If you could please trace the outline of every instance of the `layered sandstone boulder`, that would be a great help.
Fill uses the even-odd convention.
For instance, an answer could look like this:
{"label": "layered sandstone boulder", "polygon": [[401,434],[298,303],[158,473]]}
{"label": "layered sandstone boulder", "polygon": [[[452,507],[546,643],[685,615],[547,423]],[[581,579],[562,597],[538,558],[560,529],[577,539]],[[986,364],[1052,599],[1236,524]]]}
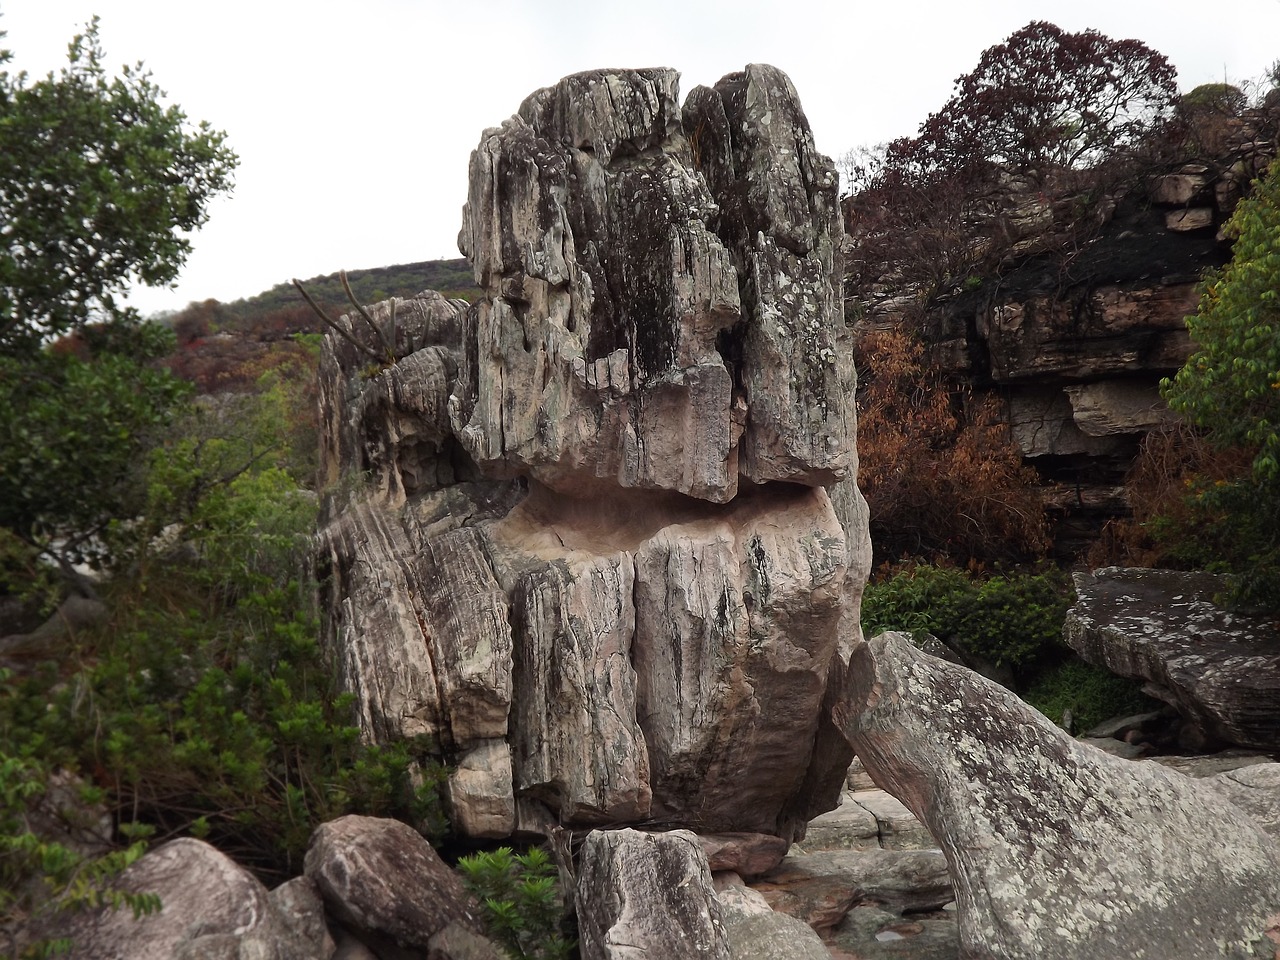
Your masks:
{"label": "layered sandstone boulder", "polygon": [[754,65],[678,102],[676,72],[663,69],[580,73],[528,97],[514,117],[485,132],[473,156],[460,240],[484,295],[471,306],[430,293],[343,318],[350,338],[328,337],[321,362],[324,472],[331,485],[320,540],[327,636],[370,739],[414,738],[455,767],[450,788],[454,828],[477,838],[574,826],[650,823],[791,839],[814,814],[834,806],[851,751],[828,717],[849,645],[858,635],[858,599],[869,561],[864,504],[856,487],[854,376],[843,315],[837,180],[832,162],[817,153],[794,88],[775,68]]}

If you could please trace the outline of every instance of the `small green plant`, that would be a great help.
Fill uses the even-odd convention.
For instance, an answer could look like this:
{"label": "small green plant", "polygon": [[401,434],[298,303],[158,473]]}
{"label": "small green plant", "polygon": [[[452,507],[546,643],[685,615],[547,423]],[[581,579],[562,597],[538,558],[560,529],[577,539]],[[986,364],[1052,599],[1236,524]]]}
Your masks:
{"label": "small green plant", "polygon": [[[116,888],[111,881],[146,851],[146,828],[130,831],[134,839],[127,847],[94,856],[79,853],[66,844],[45,835],[34,823],[33,810],[49,790],[50,771],[36,761],[0,752],[0,930],[8,933],[8,944],[0,942],[0,957],[18,959],[54,956],[71,948],[70,940],[60,937],[32,939],[19,946],[16,934],[20,925],[36,931],[55,929],[57,918],[71,912],[105,906],[113,909],[130,908],[136,918],[159,910],[162,902],[153,892],[133,893]],[[8,681],[10,674],[0,670],[0,684]]]}
{"label": "small green plant", "polygon": [[863,624],[868,637],[885,630],[901,630],[917,634],[931,633],[973,660],[1013,669],[1016,675],[1029,675],[1046,655],[1060,647],[1062,627],[1070,600],[1069,585],[1064,575],[1052,568],[1033,573],[1015,573],[976,578],[957,568],[916,564],[899,568],[886,577],[868,586],[863,598]]}
{"label": "small green plant", "polygon": [[457,864],[465,885],[483,904],[491,934],[503,944],[512,957],[536,960],[564,960],[572,955],[574,943],[562,935],[561,924],[564,913],[556,866],[544,849],[536,847],[517,855],[510,847],[502,846],[493,851],[474,854],[461,858]]}
{"label": "small green plant", "polygon": [[1103,669],[1076,659],[1069,659],[1050,667],[1034,681],[1024,694],[1024,700],[1059,725],[1065,713],[1070,710],[1073,721],[1073,732],[1085,732],[1110,718],[1131,715],[1153,709],[1159,704],[1142,693],[1140,682],[1115,675]]}

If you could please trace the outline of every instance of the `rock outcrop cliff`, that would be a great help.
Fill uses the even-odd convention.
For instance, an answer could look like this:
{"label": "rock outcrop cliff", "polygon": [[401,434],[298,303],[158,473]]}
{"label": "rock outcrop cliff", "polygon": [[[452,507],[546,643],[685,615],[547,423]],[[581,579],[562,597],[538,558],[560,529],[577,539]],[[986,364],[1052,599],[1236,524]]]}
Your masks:
{"label": "rock outcrop cliff", "polygon": [[[1127,513],[1122,484],[1146,434],[1173,419],[1159,393],[1159,380],[1178,371],[1193,350],[1184,319],[1197,311],[1202,274],[1227,262],[1231,244],[1221,231],[1242,195],[1275,155],[1275,131],[1280,125],[1280,101],[1227,122],[1212,144],[1166,144],[1163,161],[1154,155],[1144,169],[1108,181],[1105,170],[1088,188],[1061,186],[1059,194],[1012,176],[995,196],[974,200],[973,219],[984,226],[968,242],[993,248],[969,276],[959,275],[929,291],[897,278],[891,264],[859,264],[860,285],[849,288],[867,328],[917,327],[939,369],[949,379],[999,399],[1014,442],[1041,477],[1046,502],[1059,520],[1055,534],[1059,555],[1073,556],[1104,519]],[[856,238],[856,197],[849,206]],[[925,252],[933,240],[919,240]]]}
{"label": "rock outcrop cliff", "polygon": [[834,805],[851,751],[829,719],[830,693],[842,681],[842,652],[858,633],[858,600],[869,560],[864,504],[857,490],[852,365],[841,292],[841,229],[834,167],[816,149],[793,87],[777,69],[753,65],[677,102],[677,73],[664,69],[581,73],[530,96],[511,119],[485,132],[472,156],[460,244],[485,295],[469,306],[428,293],[343,319],[352,339],[390,354],[378,364],[346,338],[327,337],[322,358],[323,468],[332,483],[321,537],[327,635],[372,740],[420,737],[455,766],[449,787],[455,830],[479,838],[572,825],[652,824],[795,837],[813,815]]}

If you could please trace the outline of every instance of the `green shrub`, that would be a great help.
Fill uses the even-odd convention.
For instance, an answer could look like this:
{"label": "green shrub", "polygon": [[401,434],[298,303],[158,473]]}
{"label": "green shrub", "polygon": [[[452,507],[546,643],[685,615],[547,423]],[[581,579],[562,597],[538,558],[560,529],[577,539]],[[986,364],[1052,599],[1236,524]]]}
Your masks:
{"label": "green shrub", "polygon": [[[66,938],[41,939],[27,938],[20,948],[17,942],[17,924],[26,923],[35,931],[46,929],[52,919],[67,912],[104,906],[116,909],[128,906],[136,917],[159,910],[162,902],[155,892],[132,893],[116,889],[110,881],[145,852],[145,839],[136,839],[125,848],[94,856],[80,854],[64,843],[43,836],[32,824],[33,810],[48,789],[50,771],[31,759],[11,756],[0,749],[0,937],[8,933],[8,943],[0,942],[0,957],[26,958],[51,956],[65,951],[72,945]],[[90,787],[80,799],[89,806],[98,799]],[[12,676],[6,671],[0,671],[0,685]],[[134,835],[148,833],[144,830],[133,831]]]}
{"label": "green shrub", "polygon": [[457,865],[466,886],[483,904],[491,934],[516,958],[534,958],[538,960],[559,960],[572,956],[574,943],[562,935],[561,922],[564,914],[556,867],[544,849],[535,847],[522,854],[515,854],[509,846],[483,852],[461,858]]}
{"label": "green shrub", "polygon": [[[298,482],[264,426],[279,397],[268,392],[259,411],[241,409],[233,422],[181,420],[181,430],[151,452],[148,481],[149,515],[113,530],[113,550],[130,561],[99,589],[112,614],[105,626],[82,631],[6,682],[0,702],[0,751],[37,760],[43,770],[65,768],[91,780],[116,818],[150,825],[159,837],[191,834],[208,840],[269,880],[296,872],[314,826],[347,812],[400,817],[436,839],[447,829],[438,794],[445,772],[417,743],[379,747],[361,743],[350,696],[337,693],[334,672],[319,648],[314,593],[308,572],[316,497]],[[158,545],[152,535],[178,520],[177,544]]]}
{"label": "green shrub", "polygon": [[901,630],[917,634],[929,632],[974,661],[1012,668],[1018,676],[1026,676],[1048,655],[1061,648],[1061,631],[1071,596],[1068,579],[1055,568],[1033,573],[1014,573],[978,578],[956,568],[920,564],[901,567],[886,578],[868,585],[863,598],[863,625],[868,636],[887,630]]}
{"label": "green shrub", "polygon": [[1140,681],[1117,676],[1103,669],[1076,659],[1070,659],[1051,667],[1038,677],[1024,694],[1025,701],[1059,725],[1065,712],[1069,709],[1074,719],[1072,732],[1085,732],[1104,721],[1115,717],[1131,715],[1155,709],[1159,704],[1142,693]]}

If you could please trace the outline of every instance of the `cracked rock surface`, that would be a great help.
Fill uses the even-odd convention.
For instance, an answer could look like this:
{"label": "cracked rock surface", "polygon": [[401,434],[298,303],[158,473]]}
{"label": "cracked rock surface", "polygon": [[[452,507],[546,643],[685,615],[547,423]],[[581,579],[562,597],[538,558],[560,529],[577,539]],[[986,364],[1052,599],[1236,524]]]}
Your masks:
{"label": "cracked rock surface", "polygon": [[342,319],[351,337],[328,336],[320,363],[324,477],[331,483],[320,537],[326,635],[371,740],[415,737],[451,762],[452,822],[466,836],[493,838],[560,825],[582,827],[633,824],[794,839],[814,815],[835,805],[852,752],[828,716],[849,644],[858,636],[858,604],[870,559],[865,504],[856,488],[854,374],[842,298],[841,229],[834,165],[818,152],[790,80],[772,66],[752,65],[680,100],[675,70],[601,70],[578,74],[528,96],[512,118],[484,132],[471,160],[460,241],[484,295],[469,305],[428,293]]}

